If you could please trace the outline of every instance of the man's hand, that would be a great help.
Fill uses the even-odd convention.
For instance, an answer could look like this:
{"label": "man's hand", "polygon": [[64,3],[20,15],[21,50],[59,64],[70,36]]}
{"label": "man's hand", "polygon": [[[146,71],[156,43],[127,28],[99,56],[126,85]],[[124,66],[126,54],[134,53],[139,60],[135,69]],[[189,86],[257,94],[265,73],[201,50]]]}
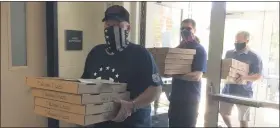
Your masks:
{"label": "man's hand", "polygon": [[200,81],[202,77],[203,73],[199,71],[194,71],[196,72],[191,72],[187,74],[186,74],[190,81]]}
{"label": "man's hand", "polygon": [[117,101],[113,101],[120,104],[120,108],[118,112],[118,113],[114,119],[111,120],[115,122],[120,122],[124,121],[127,117],[131,116],[133,107],[133,103],[128,101],[122,100],[115,100]]}
{"label": "man's hand", "polygon": [[254,82],[261,79],[262,77],[262,75],[261,74],[257,74],[247,75],[238,74],[239,76],[236,80],[236,82],[249,81]]}
{"label": "man's hand", "polygon": [[246,77],[247,76],[241,75],[243,74],[238,74],[238,76],[236,80],[237,83],[242,83],[242,81],[244,81]]}

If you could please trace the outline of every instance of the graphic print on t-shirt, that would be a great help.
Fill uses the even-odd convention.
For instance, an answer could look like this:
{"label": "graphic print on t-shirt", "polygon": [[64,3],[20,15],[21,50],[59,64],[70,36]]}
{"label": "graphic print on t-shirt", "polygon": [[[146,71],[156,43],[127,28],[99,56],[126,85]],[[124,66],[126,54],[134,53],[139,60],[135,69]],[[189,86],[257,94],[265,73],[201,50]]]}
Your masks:
{"label": "graphic print on t-shirt", "polygon": [[113,82],[119,82],[119,78],[120,76],[116,69],[114,67],[106,66],[100,66],[98,69],[98,70],[92,72],[92,78],[97,79],[109,80]]}

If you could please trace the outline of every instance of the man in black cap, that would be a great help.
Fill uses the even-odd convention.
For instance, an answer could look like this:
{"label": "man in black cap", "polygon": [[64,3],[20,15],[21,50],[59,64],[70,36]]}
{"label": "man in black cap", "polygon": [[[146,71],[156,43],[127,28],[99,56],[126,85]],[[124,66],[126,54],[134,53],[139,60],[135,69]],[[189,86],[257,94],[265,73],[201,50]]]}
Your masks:
{"label": "man in black cap", "polygon": [[151,119],[150,115],[151,111],[151,103],[160,95],[162,88],[161,89],[162,81],[159,75],[158,70],[153,58],[149,52],[143,47],[129,42],[128,38],[128,34],[130,30],[129,17],[129,13],[124,7],[117,5],[113,5],[106,10],[104,19],[102,21],[104,22],[105,44],[98,45],[93,48],[88,55],[86,59],[84,71],[82,78],[87,79],[105,79],[115,81],[113,82],[127,83],[127,89],[130,93],[130,101],[125,101],[123,100],[119,101],[121,107],[116,117],[111,121],[100,123],[95,125],[95,127],[109,128],[114,127],[114,128],[118,127],[122,128],[129,127],[147,127],[151,126]]}

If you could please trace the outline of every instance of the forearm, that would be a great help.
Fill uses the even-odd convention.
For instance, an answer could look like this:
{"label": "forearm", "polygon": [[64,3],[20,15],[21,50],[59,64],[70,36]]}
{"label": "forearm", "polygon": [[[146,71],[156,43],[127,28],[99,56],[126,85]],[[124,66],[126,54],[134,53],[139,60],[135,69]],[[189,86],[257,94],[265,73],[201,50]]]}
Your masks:
{"label": "forearm", "polygon": [[143,93],[133,100],[134,104],[137,108],[141,108],[146,106],[150,104],[157,99],[160,95],[162,91],[162,87],[160,86],[151,86],[147,88]]}
{"label": "forearm", "polygon": [[258,80],[262,78],[263,77],[259,74],[253,74],[251,75],[245,76],[245,78],[244,79],[248,81],[252,81],[253,82]]}
{"label": "forearm", "polygon": [[193,71],[195,72],[191,72],[183,75],[175,75],[174,78],[178,78],[183,80],[192,81],[199,81],[202,77],[203,73],[200,71]]}

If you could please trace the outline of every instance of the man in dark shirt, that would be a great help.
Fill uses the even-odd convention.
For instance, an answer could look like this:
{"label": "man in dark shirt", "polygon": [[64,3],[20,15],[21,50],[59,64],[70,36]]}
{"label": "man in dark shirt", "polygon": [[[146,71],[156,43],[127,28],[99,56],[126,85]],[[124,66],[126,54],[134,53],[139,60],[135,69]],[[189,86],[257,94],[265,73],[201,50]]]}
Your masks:
{"label": "man in dark shirt", "polygon": [[[250,36],[248,32],[244,31],[241,31],[236,34],[235,49],[233,50],[227,51],[225,59],[226,58],[232,58],[248,64],[249,66],[249,74],[245,76],[240,75],[240,77],[236,80],[239,81],[244,80],[248,81],[246,85],[230,84],[226,84],[222,91],[223,94],[227,94],[237,96],[248,98],[252,98],[253,97],[253,93],[252,84],[253,82],[260,79],[262,75],[262,61],[258,55],[249,48],[247,44],[248,44]],[[240,105],[236,105],[238,109],[239,113],[240,127],[248,127],[248,122],[250,118],[250,110],[248,106]],[[234,104],[222,102],[220,102],[220,112],[222,116],[224,121],[228,127],[232,127],[229,116],[231,115],[232,108]]]}
{"label": "man in dark shirt", "polygon": [[169,127],[195,127],[197,118],[200,98],[201,84],[201,79],[203,74],[206,70],[207,57],[206,52],[204,48],[198,41],[194,35],[196,24],[194,20],[190,19],[187,19],[182,22],[182,26],[181,30],[182,40],[178,48],[191,49],[196,49],[196,54],[194,57],[192,65],[192,72],[184,75],[179,75],[173,76],[172,85],[172,89],[170,97],[169,116]]}
{"label": "man in dark shirt", "polygon": [[101,123],[94,125],[94,127],[107,128],[111,128],[142,127],[149,127],[151,124],[151,116],[150,118],[151,110],[151,103],[160,95],[161,91],[162,80],[159,75],[157,67],[151,54],[143,47],[139,45],[134,44],[128,41],[128,33],[130,29],[129,20],[129,13],[124,7],[117,5],[113,5],[106,10],[104,19],[103,20],[104,24],[105,44],[98,45],[93,48],[88,55],[86,59],[84,71],[82,78],[87,79],[104,79],[122,83],[127,83],[127,89],[130,93],[130,101],[126,101],[122,100],[118,102],[122,105],[116,117],[111,121]]}

